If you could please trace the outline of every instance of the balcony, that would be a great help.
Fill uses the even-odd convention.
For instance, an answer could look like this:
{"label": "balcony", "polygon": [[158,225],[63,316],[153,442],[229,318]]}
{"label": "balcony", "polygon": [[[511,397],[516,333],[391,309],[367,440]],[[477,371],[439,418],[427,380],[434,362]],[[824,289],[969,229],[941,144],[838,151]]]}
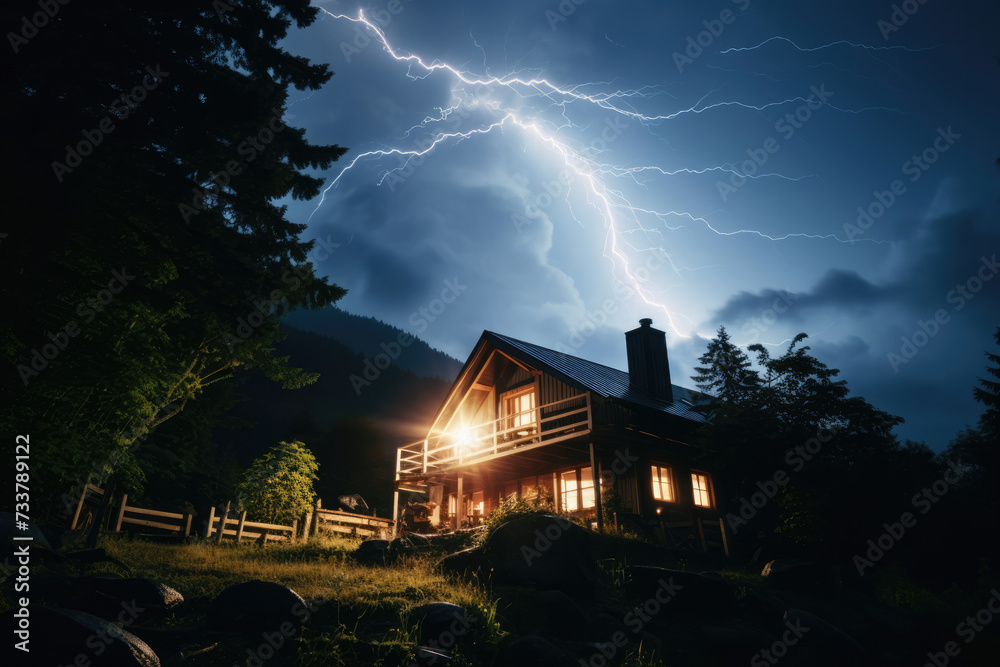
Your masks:
{"label": "balcony", "polygon": [[591,406],[588,393],[544,405],[522,413],[506,415],[497,420],[455,429],[419,442],[400,447],[397,452],[397,480],[412,479],[548,445],[589,433],[592,427]]}

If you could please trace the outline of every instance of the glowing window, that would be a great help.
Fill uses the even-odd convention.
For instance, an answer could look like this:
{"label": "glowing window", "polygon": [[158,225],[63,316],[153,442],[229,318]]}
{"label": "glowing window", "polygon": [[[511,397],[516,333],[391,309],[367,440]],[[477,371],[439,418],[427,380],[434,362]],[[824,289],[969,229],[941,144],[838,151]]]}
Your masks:
{"label": "glowing window", "polygon": [[591,468],[587,467],[580,470],[582,505],[584,509],[596,507],[595,498],[595,494],[593,478]]}
{"label": "glowing window", "polygon": [[709,489],[709,480],[707,475],[699,473],[691,473],[694,501],[694,505],[702,507],[711,507],[711,499]]}
{"label": "glowing window", "polygon": [[578,486],[576,470],[572,470],[561,473],[561,507],[562,511],[575,511],[579,508],[578,499]]}
{"label": "glowing window", "polygon": [[537,477],[532,476],[532,477],[523,478],[520,482],[521,494],[521,498],[531,499],[535,497],[536,489],[538,485],[537,482]]}
{"label": "glowing window", "polygon": [[502,394],[502,408],[505,419],[505,428],[518,428],[533,425],[535,421],[535,394],[533,388],[531,386]]}
{"label": "glowing window", "polygon": [[653,498],[658,500],[671,502],[675,500],[673,491],[672,472],[670,467],[652,465],[652,474]]}

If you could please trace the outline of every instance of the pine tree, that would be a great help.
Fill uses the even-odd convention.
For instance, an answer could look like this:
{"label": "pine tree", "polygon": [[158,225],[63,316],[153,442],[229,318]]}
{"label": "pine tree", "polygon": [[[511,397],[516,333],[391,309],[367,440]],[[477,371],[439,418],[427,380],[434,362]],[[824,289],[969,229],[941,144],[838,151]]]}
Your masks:
{"label": "pine tree", "polygon": [[[988,352],[984,353],[993,365],[987,368],[987,373],[995,379],[979,378],[978,380],[981,387],[973,387],[974,399],[986,406],[986,412],[981,416],[980,424],[983,431],[995,439],[1000,437],[1000,354]],[[1000,326],[993,335],[996,342],[1000,346]]]}
{"label": "pine tree", "polygon": [[700,366],[694,369],[699,374],[691,376],[700,390],[713,394],[723,401],[736,404],[746,400],[761,383],[747,355],[732,343],[729,335],[724,326],[720,326],[716,338],[709,342],[707,350],[699,359]]}

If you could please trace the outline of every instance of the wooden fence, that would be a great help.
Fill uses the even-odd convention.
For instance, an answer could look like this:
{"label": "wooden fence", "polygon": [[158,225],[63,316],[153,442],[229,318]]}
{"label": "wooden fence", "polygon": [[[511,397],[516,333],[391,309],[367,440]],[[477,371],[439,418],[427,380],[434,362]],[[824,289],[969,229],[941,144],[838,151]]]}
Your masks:
{"label": "wooden fence", "polygon": [[[229,502],[221,512],[214,506],[210,510],[201,535],[206,539],[213,538],[218,544],[225,538],[232,538],[239,542],[245,538],[263,543],[270,541],[292,541],[304,539],[323,531],[365,538],[377,537],[387,539],[392,535],[393,520],[335,510],[322,509],[322,500],[317,500],[314,510],[307,514],[304,523],[294,520],[291,525],[283,525],[248,521],[244,510],[238,518],[228,518],[230,506]],[[124,524],[147,527],[174,533],[181,537],[192,536],[193,513],[167,512],[128,505],[128,494],[122,494],[113,530],[120,533]],[[89,522],[89,517],[81,517],[85,505],[103,499],[104,489],[86,483],[77,503],[70,529],[78,528]]]}
{"label": "wooden fence", "polygon": [[[123,494],[114,532],[120,532],[122,523],[151,527],[178,533],[184,537],[188,537],[191,533],[192,513],[173,513],[127,506],[128,494]],[[139,517],[154,517],[156,520]],[[165,523],[170,520],[176,523]]]}

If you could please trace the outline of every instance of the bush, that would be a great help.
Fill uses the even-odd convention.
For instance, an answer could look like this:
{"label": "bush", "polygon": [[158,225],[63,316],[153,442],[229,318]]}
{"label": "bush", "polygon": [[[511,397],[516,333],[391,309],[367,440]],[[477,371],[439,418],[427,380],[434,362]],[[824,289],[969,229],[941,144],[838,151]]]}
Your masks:
{"label": "bush", "polygon": [[288,443],[283,441],[273,447],[263,456],[254,461],[238,488],[241,504],[252,520],[271,523],[289,523],[295,518],[311,510],[316,496],[313,485],[317,478],[318,465],[312,452],[300,441]]}
{"label": "bush", "polygon": [[521,498],[516,494],[512,494],[501,500],[499,506],[490,513],[485,521],[486,530],[481,537],[482,542],[500,526],[515,519],[526,516],[552,513],[555,509],[552,495],[548,488],[543,486],[539,486],[526,494],[526,498]]}

